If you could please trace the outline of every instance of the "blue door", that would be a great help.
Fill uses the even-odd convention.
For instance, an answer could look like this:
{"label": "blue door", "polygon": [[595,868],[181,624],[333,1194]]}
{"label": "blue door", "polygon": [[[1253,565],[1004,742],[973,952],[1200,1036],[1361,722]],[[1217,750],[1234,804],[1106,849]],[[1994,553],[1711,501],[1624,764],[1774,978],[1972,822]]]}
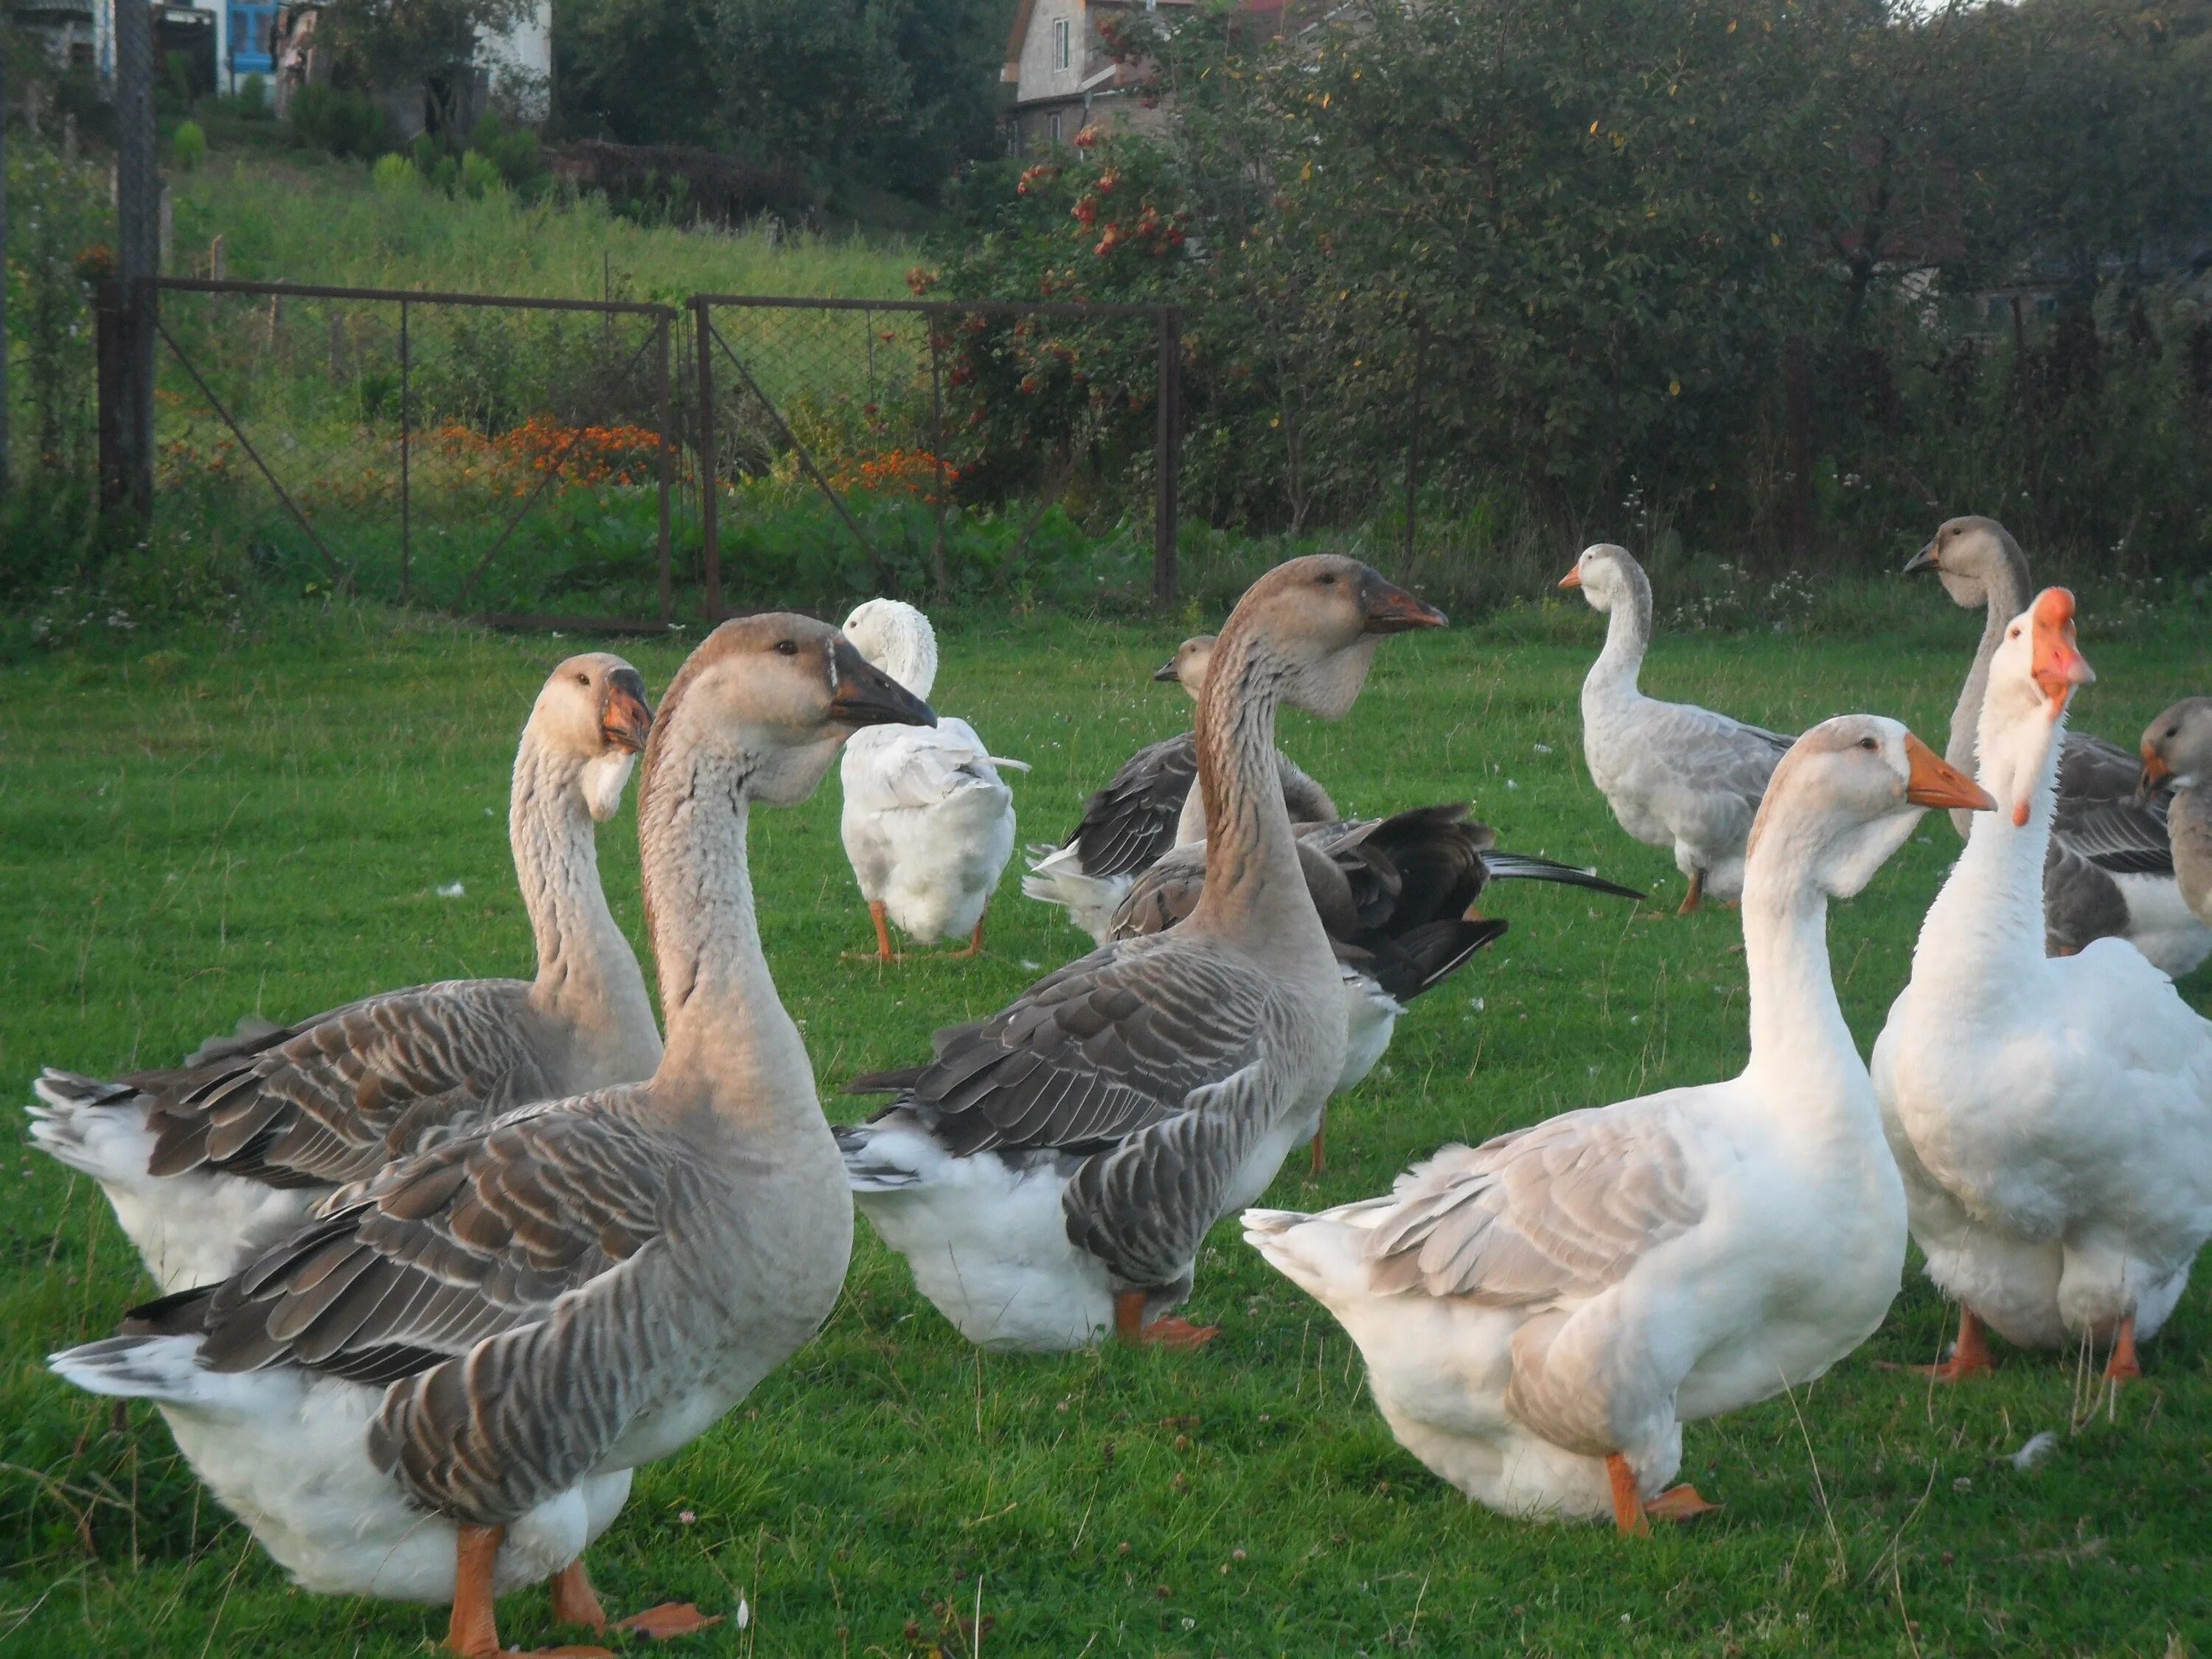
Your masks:
{"label": "blue door", "polygon": [[237,75],[257,72],[267,75],[274,70],[274,60],[270,51],[275,4],[233,3],[228,7],[228,33],[231,67]]}

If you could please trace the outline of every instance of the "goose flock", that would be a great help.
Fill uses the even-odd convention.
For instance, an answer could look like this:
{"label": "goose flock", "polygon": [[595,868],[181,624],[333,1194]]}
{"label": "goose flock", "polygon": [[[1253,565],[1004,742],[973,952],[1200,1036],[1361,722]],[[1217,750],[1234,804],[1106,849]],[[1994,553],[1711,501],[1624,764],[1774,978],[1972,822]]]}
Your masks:
{"label": "goose flock", "polygon": [[[448,1652],[500,1655],[495,1597],[544,1583],[558,1622],[672,1638],[713,1622],[687,1603],[609,1620],[583,1562],[626,1502],[633,1472],[702,1436],[820,1328],[844,1284],[857,1209],[951,1327],[984,1349],[1050,1353],[1110,1340],[1190,1351],[1217,1334],[1183,1317],[1212,1229],[1233,1216],[1263,1260],[1324,1307],[1360,1348],[1381,1414],[1406,1449],[1468,1497],[1513,1517],[1608,1520],[1627,1533],[1713,1508],[1680,1474],[1683,1426],[1816,1379],[1881,1327],[1916,1241],[1960,1324],[1937,1377],[1958,1382],[1991,1365],[1990,1342],[2102,1352],[2113,1387],[2136,1375],[2212,1227],[2212,1031],[2172,983],[2212,951],[2212,697],[2178,702],[2144,730],[2136,756],[2066,730],[2070,700],[2091,678],[2065,589],[2032,593],[2017,544],[1990,520],[1958,519],[1913,562],[1988,617],[1942,757],[1880,714],[1838,714],[1793,738],[1639,690],[1653,627],[1650,580],[1626,550],[1591,546],[1563,580],[1609,619],[1581,700],[1587,770],[1627,836],[1670,850],[1697,905],[1737,901],[1749,976],[1749,1059],[1738,1076],[1581,1109],[1426,1158],[1384,1194],[1311,1214],[1255,1206],[1303,1142],[1320,1169],[1326,1106],[1375,1068],[1411,1006],[1506,931],[1477,908],[1492,882],[1539,880],[1635,902],[1644,896],[1573,865],[1501,851],[1464,801],[1350,817],[1276,746],[1282,708],[1346,720],[1386,639],[1445,626],[1443,614],[1352,558],[1315,555],[1275,567],[1159,672],[1195,700],[1194,730],[1140,750],[1094,795],[1064,844],[1032,848],[1024,892],[1064,908],[1098,944],[986,1018],[939,1030],[927,1057],[847,1084],[878,1103],[866,1121],[832,1126],[763,951],[746,854],[750,808],[799,803],[842,759],[843,842],[875,935],[866,961],[896,963],[892,933],[972,956],[1016,838],[1010,762],[932,705],[939,651],[927,617],[899,600],[872,599],[836,627],[774,612],[726,622],[697,645],[653,710],[635,669],[603,653],[559,664],[521,730],[508,828],[538,975],[398,989],[283,1026],[251,1019],[173,1068],[105,1079],[49,1068],[36,1079],[33,1144],[99,1183],[162,1295],[49,1364],[80,1389],[156,1406],[195,1474],[299,1583],[316,1592],[449,1605]],[[1863,890],[1930,809],[1951,811],[1966,836],[1869,1062],[1844,1024],[1830,965],[1829,906]],[[601,890],[592,826],[616,812],[635,764],[647,924],[665,1030]]]}

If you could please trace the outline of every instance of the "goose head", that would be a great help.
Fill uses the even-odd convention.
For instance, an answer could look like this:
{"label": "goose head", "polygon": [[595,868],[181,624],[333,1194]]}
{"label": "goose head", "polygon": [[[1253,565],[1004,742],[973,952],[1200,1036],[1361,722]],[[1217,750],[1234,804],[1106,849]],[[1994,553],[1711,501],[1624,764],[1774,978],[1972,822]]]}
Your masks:
{"label": "goose head", "polygon": [[725,759],[742,778],[747,796],[773,805],[791,805],[809,796],[848,736],[864,726],[884,724],[935,726],[937,718],[927,703],[866,659],[839,630],[817,620],[791,613],[765,613],[726,622],[701,642],[669,686],[647,751],[644,787],[651,791],[669,755],[679,749],[705,751]]}
{"label": "goose head", "polygon": [[1291,560],[1262,574],[1242,596],[1221,637],[1235,633],[1249,636],[1254,652],[1277,671],[1282,700],[1328,720],[1341,719],[1356,699],[1377,645],[1389,634],[1446,626],[1445,614],[1391,583],[1369,566],[1345,556],[1317,555]]}
{"label": "goose head", "polygon": [[2016,593],[2025,592],[2028,578],[2026,559],[2014,539],[1996,520],[1978,515],[1963,515],[1946,520],[1926,545],[1904,567],[1901,574],[1929,570],[1936,574],[1953,602],[1964,608],[1978,609],[1987,605],[1991,591]]}
{"label": "goose head", "polygon": [[1194,702],[1201,695],[1217,638],[1214,635],[1194,635],[1182,643],[1169,661],[1153,673],[1155,682],[1180,684]]}
{"label": "goose head", "polygon": [[2138,793],[2146,799],[2170,780],[2175,790],[2191,790],[2212,779],[2212,698],[2198,697],[2178,702],[2151,721],[2143,732],[2140,748],[2142,763]]}
{"label": "goose head", "polygon": [[1633,602],[1640,591],[1648,605],[1649,580],[1639,562],[1624,548],[1616,544],[1599,544],[1588,546],[1558,585],[1561,589],[1579,589],[1589,606],[1601,613],[1609,613],[1620,603]]}
{"label": "goose head", "polygon": [[2075,688],[2094,680],[2094,673],[2075,643],[2075,602],[2069,590],[2053,586],[2040,592],[2027,610],[2008,622],[1991,658],[1978,738],[1982,774],[1987,787],[2007,805],[2015,824],[2026,824],[2031,802]]}
{"label": "goose head", "polygon": [[1992,798],[1895,720],[1866,714],[1831,718],[1805,732],[1779,763],[1766,789],[1747,844],[1747,862],[1771,868],[1777,857],[1790,861],[1827,896],[1843,899],[1856,894],[1903,842],[1926,809],[1991,810]]}
{"label": "goose head", "polygon": [[604,822],[617,811],[635,758],[646,745],[653,720],[641,676],[627,661],[609,653],[587,653],[570,657],[557,665],[544,683],[529,718],[527,731],[543,748],[575,764],[578,790],[593,820]]}
{"label": "goose head", "polygon": [[891,599],[875,599],[861,604],[846,619],[841,630],[867,662],[884,671],[917,698],[927,699],[931,694],[939,660],[933,629],[926,615],[913,605]]}

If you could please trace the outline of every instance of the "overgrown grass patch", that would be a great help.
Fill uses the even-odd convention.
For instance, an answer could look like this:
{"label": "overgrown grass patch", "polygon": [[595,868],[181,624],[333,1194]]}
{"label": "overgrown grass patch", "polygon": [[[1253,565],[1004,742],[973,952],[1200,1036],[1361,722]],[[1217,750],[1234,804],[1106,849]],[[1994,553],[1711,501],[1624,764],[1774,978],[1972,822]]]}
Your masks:
{"label": "overgrown grass patch", "polygon": [[[955,1337],[863,1224],[847,1294],[824,1334],[684,1456],[646,1472],[593,1566],[611,1608],[682,1595],[752,1615],[669,1650],[699,1655],[949,1655],[984,1654],[2135,1653],[2198,1650],[2212,1625],[2205,1534],[2212,1332],[2200,1288],[2147,1354],[2148,1378],[2115,1402],[2098,1401],[2070,1363],[2003,1352],[1995,1379],[1955,1392],[1878,1364],[1934,1358],[1949,1324],[1916,1266],[1883,1332],[1811,1389],[1686,1432],[1686,1475],[1727,1507],[1693,1528],[1644,1540],[1512,1523],[1468,1505],[1395,1445],[1364,1395],[1355,1352],[1324,1314],[1217,1229],[1190,1312],[1225,1329],[1202,1354],[983,1357]],[[527,971],[530,946],[502,833],[512,741],[545,669],[575,642],[495,637],[342,608],[313,618],[273,612],[246,639],[217,631],[31,656],[0,675],[0,1084],[19,1103],[41,1063],[109,1072],[165,1061],[251,1009],[280,1016],[441,975]],[[1664,855],[1623,836],[1579,766],[1575,690],[1603,625],[1579,605],[1553,604],[1389,645],[1352,718],[1334,727],[1292,717],[1285,743],[1353,811],[1467,798],[1509,848],[1578,860],[1653,890],[1645,908],[1518,884],[1485,901],[1514,931],[1406,1018],[1384,1068],[1334,1114],[1328,1175],[1287,1169],[1266,1201],[1308,1208],[1380,1191],[1409,1158],[1565,1109],[1726,1074],[1743,1058],[1745,971],[1733,912],[1668,918],[1680,886]],[[15,1129],[0,1223],[0,1651],[30,1654],[416,1656],[443,1632],[442,1610],[324,1601],[296,1592],[193,1482],[155,1414],[78,1396],[42,1370],[47,1351],[101,1333],[149,1287],[97,1193],[33,1153]],[[769,957],[837,1116],[847,1078],[921,1054],[932,1028],[987,1012],[1085,941],[1006,879],[983,960],[878,969],[838,960],[869,935],[838,842],[835,781],[803,808],[755,815],[753,864]],[[1187,625],[1013,617],[1002,610],[946,617],[939,703],[1037,769],[1015,784],[1024,839],[1056,838],[1127,750],[1188,720],[1180,696],[1146,679]],[[1888,631],[1662,634],[1645,684],[1784,728],[1853,708],[1896,714],[1938,745],[1978,622],[1903,584]],[[1833,912],[1831,949],[1852,1028],[1871,1042],[1956,842],[1936,813],[1861,898]],[[2078,724],[2125,741],[2172,697],[2205,689],[2192,629],[2147,618],[2083,640],[2101,678],[2078,704]],[[632,817],[605,829],[601,859],[616,914],[642,943]],[[561,1640],[537,1595],[506,1604],[509,1641]],[[658,694],[682,647],[625,646]],[[2046,1428],[2061,1443],[2033,1470],[2008,1455]]]}

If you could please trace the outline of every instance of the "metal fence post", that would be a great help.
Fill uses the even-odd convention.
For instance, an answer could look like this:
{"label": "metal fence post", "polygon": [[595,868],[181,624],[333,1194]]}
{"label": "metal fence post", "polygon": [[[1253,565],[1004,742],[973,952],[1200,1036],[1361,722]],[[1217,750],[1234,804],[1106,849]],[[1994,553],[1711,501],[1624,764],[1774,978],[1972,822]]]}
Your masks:
{"label": "metal fence post", "polygon": [[935,472],[935,528],[932,550],[932,579],[936,597],[948,597],[951,586],[945,544],[945,525],[947,489],[944,456],[943,381],[938,320],[950,313],[927,312],[923,314],[929,343],[932,374],[932,450]]}
{"label": "metal fence post", "polygon": [[411,368],[409,302],[404,300],[399,302],[400,414],[400,494],[402,539],[400,577],[400,603],[404,606],[410,603],[411,572],[411,488],[410,468],[411,428]]}
{"label": "metal fence post", "polygon": [[113,11],[117,121],[117,200],[122,297],[128,313],[118,433],[123,443],[125,498],[142,521],[150,517],[152,504],[152,422],[155,299],[152,281],[159,275],[159,203],[161,186],[156,168],[153,88],[154,24],[149,0],[118,0]]}
{"label": "metal fence post", "polygon": [[1813,464],[1811,434],[1811,391],[1807,339],[1803,335],[1791,334],[1784,342],[1784,378],[1787,450],[1790,476],[1789,493],[1789,544],[1793,560],[1802,560],[1809,554],[1812,539]]}
{"label": "metal fence post", "polygon": [[98,283],[94,299],[95,403],[97,467],[100,498],[104,510],[120,505],[128,495],[127,441],[123,433],[130,321],[120,282],[111,279]]}
{"label": "metal fence post", "polygon": [[655,321],[659,337],[659,369],[658,382],[659,440],[658,447],[658,577],[659,619],[665,626],[672,621],[672,584],[671,563],[671,495],[674,439],[671,382],[672,310],[663,307]]}
{"label": "metal fence post", "polygon": [[1158,323],[1158,337],[1156,450],[1156,511],[1153,580],[1156,601],[1163,605],[1173,605],[1178,594],[1177,546],[1180,447],[1180,307],[1166,306],[1160,308]]}
{"label": "metal fence post", "polygon": [[1417,507],[1428,333],[1425,313],[1415,313],[1415,340],[1406,494],[1406,517],[1404,554],[1407,567],[1405,577],[1410,580],[1411,567],[1415,551]]}
{"label": "metal fence post", "polygon": [[696,367],[700,412],[698,421],[697,453],[702,486],[701,503],[707,624],[710,627],[722,619],[722,604],[719,545],[719,482],[716,448],[716,412],[711,361],[712,324],[708,307],[702,295],[692,300],[696,322]]}

